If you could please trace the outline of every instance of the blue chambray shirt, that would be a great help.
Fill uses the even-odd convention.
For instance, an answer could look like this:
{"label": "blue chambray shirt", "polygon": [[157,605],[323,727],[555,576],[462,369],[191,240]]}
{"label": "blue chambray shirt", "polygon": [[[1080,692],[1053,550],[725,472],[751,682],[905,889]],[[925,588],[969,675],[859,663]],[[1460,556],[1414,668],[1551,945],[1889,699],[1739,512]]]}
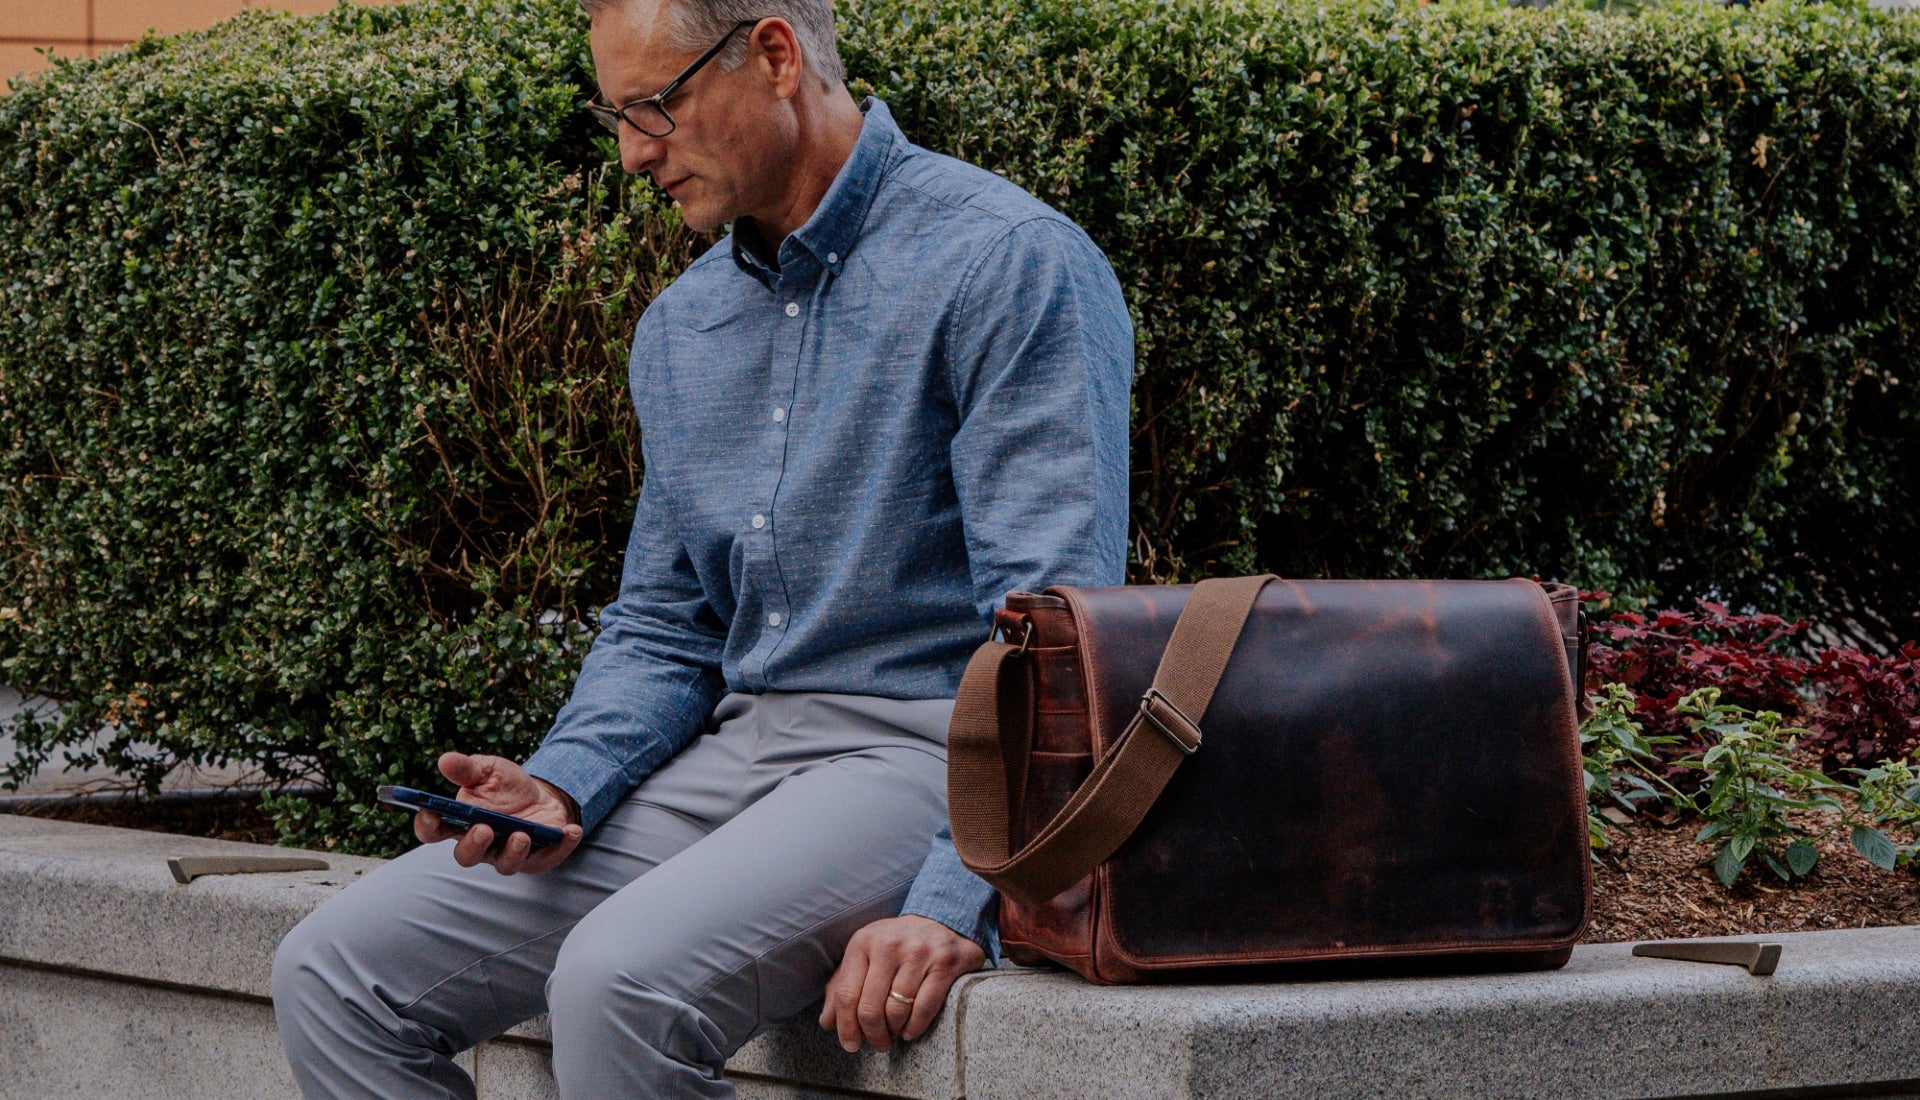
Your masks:
{"label": "blue chambray shirt", "polygon": [[[1120,287],[1103,253],[1069,220],[1001,177],[909,144],[882,102],[868,98],[858,144],[810,219],[780,245],[775,271],[730,236],[697,260],[643,314],[632,345],[629,382],[642,430],[645,475],[616,601],[607,606],[571,698],[526,769],[569,793],[590,830],[629,792],[704,730],[725,692],[816,691],[917,699],[950,698],[1005,593],[1057,584],[1121,584],[1126,550],[1132,330]],[[902,910],[941,921],[999,957],[993,889],[963,867],[943,829]]]}

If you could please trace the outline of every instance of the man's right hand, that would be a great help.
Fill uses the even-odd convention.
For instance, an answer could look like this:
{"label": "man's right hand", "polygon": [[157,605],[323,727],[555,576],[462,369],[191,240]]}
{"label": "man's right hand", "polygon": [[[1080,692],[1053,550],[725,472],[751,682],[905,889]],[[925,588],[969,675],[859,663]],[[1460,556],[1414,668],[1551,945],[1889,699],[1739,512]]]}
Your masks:
{"label": "man's right hand", "polygon": [[496,849],[492,827],[478,823],[464,832],[446,827],[437,813],[418,811],[413,819],[416,836],[423,844],[457,838],[453,853],[456,863],[467,868],[483,862],[492,864],[500,874],[539,873],[560,864],[579,843],[584,834],[570,799],[553,786],[528,774],[520,765],[503,757],[447,752],[437,761],[443,776],[459,787],[458,800],[561,829],[565,835],[560,843],[535,851],[527,834],[515,831]]}

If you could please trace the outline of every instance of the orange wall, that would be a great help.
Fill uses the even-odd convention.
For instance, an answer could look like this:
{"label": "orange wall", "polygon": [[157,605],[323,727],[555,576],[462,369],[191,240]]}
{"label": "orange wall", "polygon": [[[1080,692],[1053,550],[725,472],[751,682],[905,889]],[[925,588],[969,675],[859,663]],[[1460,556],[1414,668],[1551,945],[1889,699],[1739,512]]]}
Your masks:
{"label": "orange wall", "polygon": [[[337,0],[0,0],[0,95],[9,78],[48,67],[48,60],[36,49],[50,49],[56,56],[94,57],[133,41],[150,28],[161,35],[201,29],[249,8],[308,13],[332,10]],[[362,3],[387,3],[395,0],[356,0]]]}

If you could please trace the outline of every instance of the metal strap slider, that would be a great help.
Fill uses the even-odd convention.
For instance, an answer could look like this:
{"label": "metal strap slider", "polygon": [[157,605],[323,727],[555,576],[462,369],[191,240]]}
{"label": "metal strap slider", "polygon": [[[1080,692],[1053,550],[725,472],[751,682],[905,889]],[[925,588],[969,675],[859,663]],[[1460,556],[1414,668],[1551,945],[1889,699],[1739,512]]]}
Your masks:
{"label": "metal strap slider", "polygon": [[1140,699],[1139,714],[1171,741],[1186,755],[1192,756],[1200,746],[1202,738],[1198,725],[1194,722],[1157,688],[1151,686]]}

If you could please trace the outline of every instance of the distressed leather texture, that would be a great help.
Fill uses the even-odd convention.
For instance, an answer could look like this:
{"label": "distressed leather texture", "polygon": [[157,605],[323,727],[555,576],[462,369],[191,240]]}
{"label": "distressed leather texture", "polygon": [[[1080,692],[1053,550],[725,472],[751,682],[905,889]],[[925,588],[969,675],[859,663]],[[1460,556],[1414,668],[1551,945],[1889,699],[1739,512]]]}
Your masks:
{"label": "distressed leather texture", "polygon": [[[1563,965],[1591,915],[1591,886],[1576,712],[1581,665],[1577,592],[1530,581],[1275,581],[1263,589],[1204,717],[1201,749],[1183,762],[1131,838],[1078,885],[1040,906],[1002,898],[1000,924],[1004,953],[1016,963],[1059,962],[1098,982],[1136,981],[1216,967],[1466,955],[1499,969]],[[1137,710],[1192,586],[1060,588],[1010,595],[997,623],[1015,641],[1031,626],[1036,709],[1033,748],[1011,840],[1020,846],[1057,813]]]}

